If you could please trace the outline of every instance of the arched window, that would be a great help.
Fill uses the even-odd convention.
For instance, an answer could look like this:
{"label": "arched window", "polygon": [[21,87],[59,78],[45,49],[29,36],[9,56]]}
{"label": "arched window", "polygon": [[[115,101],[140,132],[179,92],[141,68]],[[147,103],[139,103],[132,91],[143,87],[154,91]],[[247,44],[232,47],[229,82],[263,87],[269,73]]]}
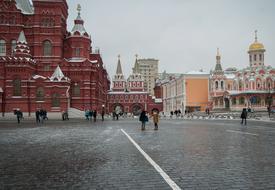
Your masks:
{"label": "arched window", "polygon": [[251,55],[249,57],[251,63],[252,59],[252,56]]}
{"label": "arched window", "polygon": [[58,93],[54,93],[52,96],[52,107],[60,107],[60,95]]}
{"label": "arched window", "polygon": [[259,60],[262,61],[262,54],[259,54]]}
{"label": "arched window", "polygon": [[80,96],[80,87],[78,83],[75,83],[73,87],[73,96]]}
{"label": "arched window", "polygon": [[14,49],[16,48],[16,40],[11,40],[11,55],[15,54],[14,53]]}
{"label": "arched window", "polygon": [[231,90],[231,87],[229,83],[227,88],[229,89],[227,90]]}
{"label": "arched window", "polygon": [[225,88],[224,87],[224,83],[225,82],[221,81],[221,89]]}
{"label": "arched window", "polygon": [[50,41],[47,40],[43,42],[43,55],[46,56],[51,56],[52,54],[52,45]]}
{"label": "arched window", "polygon": [[39,101],[43,101],[44,99],[44,94],[45,96],[44,92],[44,88],[42,87],[38,87],[36,93],[36,100]]}
{"label": "arched window", "polygon": [[76,48],[75,49],[75,55],[76,57],[80,57],[80,48],[78,47]]}
{"label": "arched window", "polygon": [[13,96],[21,96],[21,80],[17,78],[13,80]]}
{"label": "arched window", "polygon": [[254,61],[256,61],[257,57],[256,53],[254,56]]}
{"label": "arched window", "polygon": [[215,84],[215,88],[217,91],[218,87],[218,81],[216,81]]}
{"label": "arched window", "polygon": [[1,39],[0,42],[0,56],[6,56],[6,41]]}

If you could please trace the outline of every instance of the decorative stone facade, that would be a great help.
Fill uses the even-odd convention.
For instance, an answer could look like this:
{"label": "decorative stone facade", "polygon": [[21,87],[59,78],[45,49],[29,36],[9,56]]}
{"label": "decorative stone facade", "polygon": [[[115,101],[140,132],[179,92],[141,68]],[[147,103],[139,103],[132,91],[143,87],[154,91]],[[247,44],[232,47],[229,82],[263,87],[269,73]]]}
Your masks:
{"label": "decorative stone facade", "polygon": [[143,76],[139,73],[139,67],[137,63],[137,56],[135,62],[133,72],[128,78],[128,80],[126,80],[123,74],[121,66],[120,56],[118,56],[118,60],[116,73],[113,79],[113,84],[112,91],[109,91],[108,96],[108,104],[107,108],[109,113],[115,112],[124,113],[130,113],[134,115],[139,115],[142,110],[146,110],[146,111],[150,112],[154,109],[159,110],[157,111],[162,111],[162,103],[161,99],[158,99],[150,95],[149,92],[145,91],[144,86],[144,80]]}
{"label": "decorative stone facade", "polygon": [[223,71],[220,61],[221,57],[218,51],[217,53],[216,60],[216,65],[215,70],[211,73],[210,82],[210,93],[212,101],[212,108],[215,109],[240,110],[244,108],[250,108],[253,110],[262,110],[266,111],[268,106],[275,106],[275,69],[270,66],[265,66],[264,61],[264,55],[265,49],[263,44],[259,43],[257,38],[257,34],[255,31],[255,42],[251,44],[248,51],[249,57],[249,66],[243,69],[229,68]]}
{"label": "decorative stone facade", "polygon": [[0,0],[0,97],[0,111],[4,114],[18,108],[30,114],[38,108],[42,108],[48,111],[61,111],[66,110],[71,107],[81,110],[88,109],[100,109],[103,104],[107,105],[107,91],[109,90],[110,82],[99,51],[93,51],[91,44],[91,38],[84,28],[84,22],[80,16],[81,7],[77,6],[78,14],[74,22],[74,26],[71,32],[67,31],[68,6],[66,0],[50,0],[46,1],[38,0],[32,0],[32,4],[27,0]]}

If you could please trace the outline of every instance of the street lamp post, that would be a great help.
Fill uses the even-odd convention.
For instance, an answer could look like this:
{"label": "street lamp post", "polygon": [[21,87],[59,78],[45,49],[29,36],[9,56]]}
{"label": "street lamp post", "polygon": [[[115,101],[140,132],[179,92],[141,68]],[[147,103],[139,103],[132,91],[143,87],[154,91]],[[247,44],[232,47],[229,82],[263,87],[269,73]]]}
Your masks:
{"label": "street lamp post", "polygon": [[267,100],[268,106],[267,110],[268,108],[268,114],[270,119],[271,110],[272,98],[271,93],[271,89],[269,84],[268,91],[268,95]]}

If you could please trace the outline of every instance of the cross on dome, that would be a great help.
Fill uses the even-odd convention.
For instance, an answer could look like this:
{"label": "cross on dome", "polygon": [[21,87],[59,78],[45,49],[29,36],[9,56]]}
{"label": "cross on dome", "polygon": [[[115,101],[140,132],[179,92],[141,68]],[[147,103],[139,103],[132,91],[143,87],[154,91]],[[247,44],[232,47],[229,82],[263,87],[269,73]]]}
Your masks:
{"label": "cross on dome", "polygon": [[80,15],[81,9],[81,5],[79,3],[77,6],[78,15]]}

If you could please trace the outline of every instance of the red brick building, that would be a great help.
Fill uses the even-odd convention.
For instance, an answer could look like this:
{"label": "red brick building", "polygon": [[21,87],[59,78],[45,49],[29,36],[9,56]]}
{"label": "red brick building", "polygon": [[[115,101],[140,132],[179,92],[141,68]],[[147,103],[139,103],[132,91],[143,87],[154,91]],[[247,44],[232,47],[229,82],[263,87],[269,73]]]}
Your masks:
{"label": "red brick building", "polygon": [[18,108],[25,112],[33,112],[39,107],[51,112],[66,110],[71,107],[81,110],[88,109],[96,109],[100,110],[102,105],[107,105],[107,91],[109,90],[110,82],[98,49],[93,51],[91,38],[84,28],[84,22],[80,15],[81,8],[78,5],[78,15],[74,22],[74,26],[71,32],[67,31],[68,6],[66,0],[32,0],[32,4],[29,0],[0,0],[0,111],[4,114]]}
{"label": "red brick building", "polygon": [[144,90],[144,80],[142,75],[140,74],[138,64],[136,59],[132,74],[126,80],[123,74],[121,64],[120,57],[119,55],[118,60],[117,67],[115,76],[113,78],[113,84],[112,91],[109,91],[108,96],[108,102],[107,109],[109,113],[112,113],[113,111],[121,113],[130,113],[134,115],[139,115],[142,110],[146,110],[146,111],[150,112],[154,109],[159,110],[157,111],[162,111],[162,103],[161,99],[157,99],[151,96],[148,92]]}

